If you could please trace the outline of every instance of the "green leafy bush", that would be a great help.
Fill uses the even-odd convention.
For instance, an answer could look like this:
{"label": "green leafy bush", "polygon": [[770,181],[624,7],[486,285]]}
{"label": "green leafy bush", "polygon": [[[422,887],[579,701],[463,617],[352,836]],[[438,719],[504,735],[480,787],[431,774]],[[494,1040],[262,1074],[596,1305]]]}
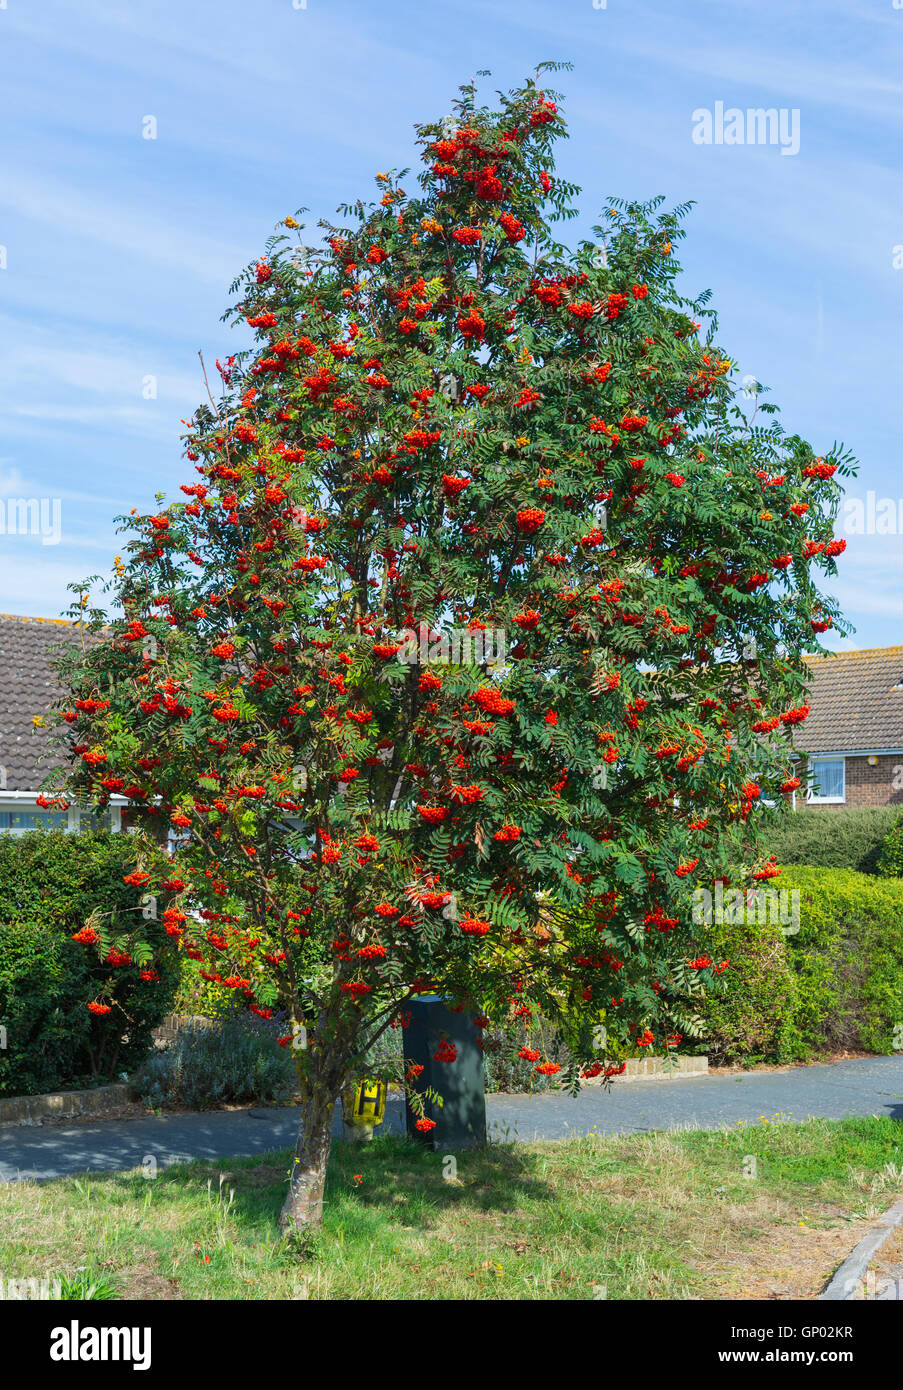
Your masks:
{"label": "green leafy bush", "polygon": [[762,843],[767,853],[775,855],[778,864],[845,869],[874,874],[878,872],[878,861],[887,835],[901,815],[897,807],[874,807],[870,808],[803,809],[765,813],[762,820]]}
{"label": "green leafy bush", "polygon": [[[133,892],[121,880],[135,865],[135,845],[128,835],[104,833],[71,835],[61,831],[35,831],[20,837],[0,836],[0,1023],[6,1030],[6,1046],[0,1052],[0,1094],[29,1094],[108,1081],[138,1065],[150,1048],[152,1031],[170,1006],[178,979],[178,965],[172,953],[160,952],[159,981],[142,981],[137,965],[117,967],[116,1003],[106,1015],[94,1015],[86,1008],[112,970],[100,961],[96,949],[71,940],[95,910],[107,912],[124,905],[132,906]],[[151,945],[162,946],[163,930],[157,922],[148,922],[146,935]]]}
{"label": "green leafy bush", "polygon": [[771,886],[798,892],[798,931],[782,932],[779,925],[712,926],[699,941],[714,959],[729,959],[721,994],[706,1003],[704,1014],[708,1033],[700,1049],[720,1060],[805,1060],[828,1052],[855,1048],[885,1055],[893,1050],[895,1025],[903,1020],[903,883],[849,870],[811,867],[789,867]]}
{"label": "green leafy bush", "polygon": [[780,924],[767,921],[741,925],[712,923],[699,938],[699,950],[707,952],[716,963],[728,959],[730,968],[720,977],[720,989],[707,999],[703,1011],[707,1034],[695,1051],[708,1054],[712,1061],[723,1063],[741,1060],[748,1064],[763,1060],[790,1061],[792,1025],[797,1003],[797,981],[791,957]]}
{"label": "green leafy bush", "polygon": [[298,1085],[291,1049],[280,1049],[274,1041],[279,1031],[278,1021],[259,1020],[246,1013],[236,1013],[233,1017],[208,1025],[187,1026],[179,1030],[171,1044],[147,1059],[132,1083],[139,1098],[154,1108],[178,1105],[200,1110],[224,1104],[287,1102]]}
{"label": "green leafy bush", "polygon": [[0,926],[0,1023],[6,1028],[6,1047],[0,1051],[0,1093],[35,1094],[80,1082],[90,1069],[88,1056],[93,1019],[86,1009],[85,977],[82,968],[83,950],[54,929],[34,923],[14,923]]}
{"label": "green leafy bush", "polygon": [[798,984],[798,1003],[792,1028],[801,1053],[807,1049],[860,1048],[882,1054],[893,1050],[894,1027],[903,1017],[903,935],[899,929],[903,913],[903,883],[849,871],[796,868],[787,870],[781,881],[785,887],[800,889],[800,932],[788,940]]}
{"label": "green leafy bush", "polygon": [[172,1009],[173,1013],[190,1017],[199,1017],[220,1021],[231,1017],[235,1010],[235,999],[231,993],[227,994],[213,982],[206,980],[201,973],[206,963],[194,960],[181,952],[179,958],[180,971],[179,982]]}
{"label": "green leafy bush", "polygon": [[903,877],[903,816],[898,814],[897,818],[886,836],[881,848],[877,863],[877,872],[880,877]]}

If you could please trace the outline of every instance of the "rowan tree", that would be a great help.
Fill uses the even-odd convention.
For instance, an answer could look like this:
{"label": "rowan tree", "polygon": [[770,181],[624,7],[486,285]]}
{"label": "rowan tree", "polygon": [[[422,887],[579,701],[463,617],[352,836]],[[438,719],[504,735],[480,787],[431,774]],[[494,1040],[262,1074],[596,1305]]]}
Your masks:
{"label": "rowan tree", "polygon": [[[691,892],[721,877],[745,886],[777,870],[736,850],[765,800],[789,790],[792,729],[806,716],[804,655],[840,615],[814,583],[845,545],[831,535],[847,454],[816,455],[801,438],[785,435],[768,406],[749,420],[705,297],[684,299],[675,252],[687,208],[610,201],[591,240],[559,241],[579,190],[555,176],[553,148],[566,126],[542,70],[490,110],[465,86],[451,116],[417,128],[424,159],[416,192],[406,171],[377,174],[378,201],[344,206],[317,246],[303,244],[303,210],[281,223],[262,257],[235,282],[232,317],[256,331],[256,345],[218,365],[223,388],[195,413],[186,440],[197,478],[152,515],[131,514],[109,613],[79,590],[75,607],[93,640],[66,668],[73,699],[61,714],[72,743],[68,793],[96,805],[118,793],[179,836],[164,863],[150,841],[136,838],[135,905],[153,894],[173,945],[259,1014],[287,1013],[283,1045],[295,1044],[303,1114],[283,1222],[303,1227],[319,1220],[335,1099],[417,992],[436,989],[484,1023],[543,1015],[563,1029],[575,1061],[562,1080],[614,1073],[626,1046],[666,1049],[699,1032],[698,1002],[729,965],[692,952]],[[98,945],[136,951],[138,914],[105,924]]]}

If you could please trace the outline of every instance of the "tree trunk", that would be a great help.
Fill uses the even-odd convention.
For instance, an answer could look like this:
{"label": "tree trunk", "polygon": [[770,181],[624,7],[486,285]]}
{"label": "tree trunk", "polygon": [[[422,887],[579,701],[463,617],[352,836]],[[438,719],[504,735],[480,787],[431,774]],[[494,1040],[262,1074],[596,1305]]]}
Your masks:
{"label": "tree trunk", "polygon": [[314,1097],[303,1103],[298,1137],[291,1170],[289,1191],[280,1217],[280,1226],[283,1231],[308,1231],[318,1227],[322,1222],[323,1196],[327,1165],[331,1144],[335,1099]]}

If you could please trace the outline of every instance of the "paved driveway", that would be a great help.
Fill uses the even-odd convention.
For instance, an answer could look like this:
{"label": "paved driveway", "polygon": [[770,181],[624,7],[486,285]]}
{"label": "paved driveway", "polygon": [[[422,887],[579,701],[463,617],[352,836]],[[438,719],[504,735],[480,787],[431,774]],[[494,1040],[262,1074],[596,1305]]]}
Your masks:
{"label": "paved driveway", "polygon": [[[610,1093],[593,1086],[574,1099],[554,1092],[536,1096],[490,1095],[487,1099],[491,1135],[521,1141],[567,1137],[591,1132],[624,1133],[691,1127],[710,1129],[782,1115],[798,1122],[811,1117],[884,1116],[903,1120],[903,1055],[819,1064],[784,1071],[702,1076],[675,1080],[639,1080],[615,1085]],[[88,1170],[111,1172],[135,1168],[152,1159],[160,1166],[189,1159],[254,1156],[294,1143],[296,1109],[248,1109],[200,1114],[154,1116],[63,1125],[0,1127],[0,1181],[14,1181],[21,1177],[47,1179]],[[404,1128],[402,1103],[390,1096],[386,1125],[398,1133]],[[338,1109],[334,1128],[341,1131]]]}

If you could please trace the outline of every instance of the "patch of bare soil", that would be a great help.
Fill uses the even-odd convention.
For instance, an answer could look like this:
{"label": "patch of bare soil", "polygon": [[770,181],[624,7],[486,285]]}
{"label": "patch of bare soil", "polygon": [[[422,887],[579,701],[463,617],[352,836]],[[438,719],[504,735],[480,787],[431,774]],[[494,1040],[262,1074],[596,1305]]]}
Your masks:
{"label": "patch of bare soil", "polygon": [[146,1264],[130,1265],[123,1295],[124,1298],[134,1300],[181,1300],[183,1296],[177,1279],[163,1276]]}
{"label": "patch of bare soil", "polygon": [[757,1063],[747,1068],[733,1064],[723,1065],[709,1061],[708,1075],[715,1077],[728,1077],[734,1075],[750,1075],[756,1073],[780,1073],[793,1071],[817,1064],[826,1064],[849,1060],[871,1058],[879,1054],[857,1050],[851,1050],[824,1054],[813,1058],[806,1062],[797,1062],[782,1064]]}
{"label": "patch of bare soil", "polygon": [[[714,1258],[710,1266],[711,1289],[708,1297],[730,1300],[804,1300],[817,1298],[838,1267],[870,1228],[871,1222],[865,1220],[861,1222],[843,1221],[824,1229],[798,1224],[777,1224],[767,1227],[753,1244],[739,1252],[722,1254]],[[825,1219],[837,1218],[834,1209],[825,1209]]]}
{"label": "patch of bare soil", "polygon": [[144,1257],[126,1266],[118,1267],[113,1259],[101,1267],[111,1270],[121,1290],[120,1297],[131,1300],[181,1300],[183,1295],[177,1278],[165,1276],[159,1272],[159,1258],[155,1252],[147,1251]]}
{"label": "patch of bare soil", "polygon": [[871,1262],[865,1276],[854,1295],[854,1300],[861,1301],[879,1298],[890,1301],[903,1301],[903,1229],[899,1225],[883,1244]]}

